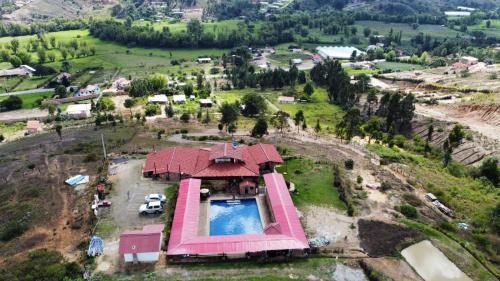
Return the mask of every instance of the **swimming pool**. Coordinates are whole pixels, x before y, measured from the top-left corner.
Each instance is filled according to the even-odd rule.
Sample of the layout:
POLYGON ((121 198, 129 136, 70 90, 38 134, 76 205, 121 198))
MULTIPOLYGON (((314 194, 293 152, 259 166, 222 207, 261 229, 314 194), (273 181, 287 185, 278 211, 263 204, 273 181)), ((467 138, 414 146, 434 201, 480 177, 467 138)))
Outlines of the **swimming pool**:
POLYGON ((248 234, 259 234, 263 232, 262 226, 256 200, 252 198, 253 199, 227 200, 212 200, 210 203, 210 236, 248 234))

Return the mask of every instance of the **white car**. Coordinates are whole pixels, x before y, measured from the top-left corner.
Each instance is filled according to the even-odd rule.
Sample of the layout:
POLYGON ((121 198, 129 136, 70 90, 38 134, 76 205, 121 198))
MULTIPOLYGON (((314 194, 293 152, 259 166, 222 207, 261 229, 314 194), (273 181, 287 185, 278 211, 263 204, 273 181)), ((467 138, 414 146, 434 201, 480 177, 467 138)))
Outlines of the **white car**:
POLYGON ((160 201, 162 204, 166 202, 166 196, 162 194, 157 193, 155 194, 150 194, 146 196, 145 197, 145 202, 147 203, 156 201, 160 201))
POLYGON ((142 204, 139 209, 139 214, 145 215, 150 214, 158 214, 163 212, 163 208, 161 202, 159 201, 154 201, 146 204, 142 204))

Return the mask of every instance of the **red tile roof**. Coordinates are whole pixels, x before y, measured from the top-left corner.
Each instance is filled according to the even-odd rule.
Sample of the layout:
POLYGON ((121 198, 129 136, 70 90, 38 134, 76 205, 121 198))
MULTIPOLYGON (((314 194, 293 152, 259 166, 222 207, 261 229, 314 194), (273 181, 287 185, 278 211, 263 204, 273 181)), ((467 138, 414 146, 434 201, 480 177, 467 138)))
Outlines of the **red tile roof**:
POLYGON ((254 177, 259 175, 259 165, 267 162, 278 163, 284 162, 274 146, 270 144, 259 144, 251 146, 240 145, 234 150, 231 144, 224 143, 208 148, 191 148, 175 147, 147 154, 145 165, 143 171, 145 173, 151 172, 155 174, 170 173, 182 173, 189 176, 196 177, 219 177, 242 176, 250 176, 254 177), (229 163, 215 163, 214 160, 223 157, 228 157, 237 160, 229 163))
POLYGON ((127 231, 123 232, 120 236, 119 249, 119 253, 121 254, 140 253, 159 252, 161 247, 162 232, 165 226, 161 224, 156 225, 148 225, 144 226, 142 230, 127 231))
POLYGON ((202 180, 194 179, 181 180, 168 248, 167 255, 180 255, 197 254, 201 255, 222 254, 236 254, 274 250, 301 249, 309 249, 308 243, 294 207, 282 174, 272 173, 264 175, 264 180, 267 186, 270 205, 276 221, 266 227, 263 234, 226 235, 222 236, 197 236, 198 228, 200 198, 199 194, 202 180))
POLYGON ((258 185, 255 182, 247 180, 243 181, 239 184, 239 187, 245 187, 249 186, 251 187, 255 187, 258 185))

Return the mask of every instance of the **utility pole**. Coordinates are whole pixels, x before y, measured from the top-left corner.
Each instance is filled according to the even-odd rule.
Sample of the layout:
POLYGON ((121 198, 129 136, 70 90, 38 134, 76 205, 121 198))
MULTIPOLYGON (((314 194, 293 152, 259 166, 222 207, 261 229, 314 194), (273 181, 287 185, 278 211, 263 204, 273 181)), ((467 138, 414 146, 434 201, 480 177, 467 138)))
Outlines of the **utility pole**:
POLYGON ((101 134, 101 138, 102 144, 103 149, 104 159, 107 159, 106 147, 105 144, 103 134, 101 134))

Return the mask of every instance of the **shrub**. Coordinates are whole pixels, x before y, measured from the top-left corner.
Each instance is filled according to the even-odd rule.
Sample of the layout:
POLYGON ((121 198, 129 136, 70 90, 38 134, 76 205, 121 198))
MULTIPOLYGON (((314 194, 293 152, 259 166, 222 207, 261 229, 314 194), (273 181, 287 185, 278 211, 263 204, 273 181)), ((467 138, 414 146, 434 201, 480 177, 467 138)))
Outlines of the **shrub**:
POLYGON ((408 218, 417 218, 418 214, 417 215, 417 211, 415 207, 407 204, 400 206, 400 212, 408 218))
POLYGON ((96 153, 92 152, 91 152, 87 154, 84 159, 84 162, 92 162, 97 161, 97 157, 96 153))
POLYGON ((146 106, 145 111, 145 115, 148 116, 153 116, 159 114, 161 109, 159 105, 157 104, 150 104, 146 106))
POLYGON ((357 177, 357 183, 360 184, 363 182, 363 176, 362 178, 359 174, 357 177))
POLYGON ((189 113, 185 113, 187 112, 183 113, 180 117, 180 120, 186 123, 189 122, 190 118, 190 117, 189 113))
POLYGON ((15 220, 10 220, 4 227, 1 231, 0 234, 0 240, 3 241, 8 241, 23 234, 28 228, 28 227, 25 223, 15 220))
POLYGON ((399 134, 397 135, 393 138, 393 140, 394 144, 401 148, 404 148, 407 140, 405 136, 399 134))
POLYGON ((447 221, 442 221, 439 225, 440 228, 446 231, 451 232, 455 232, 455 226, 451 223, 447 221))
POLYGON ((354 161, 352 159, 348 159, 344 161, 344 165, 346 169, 351 170, 354 168, 354 161))
POLYGON ((392 186, 387 182, 385 181, 381 183, 380 191, 384 192, 388 190, 392 189, 392 186))
POLYGON ((458 162, 454 161, 450 161, 448 164, 447 169, 450 174, 456 177, 464 177, 467 173, 465 166, 458 162))
POLYGON ((188 129, 184 128, 180 130, 180 133, 183 134, 187 134, 188 133, 188 129))

